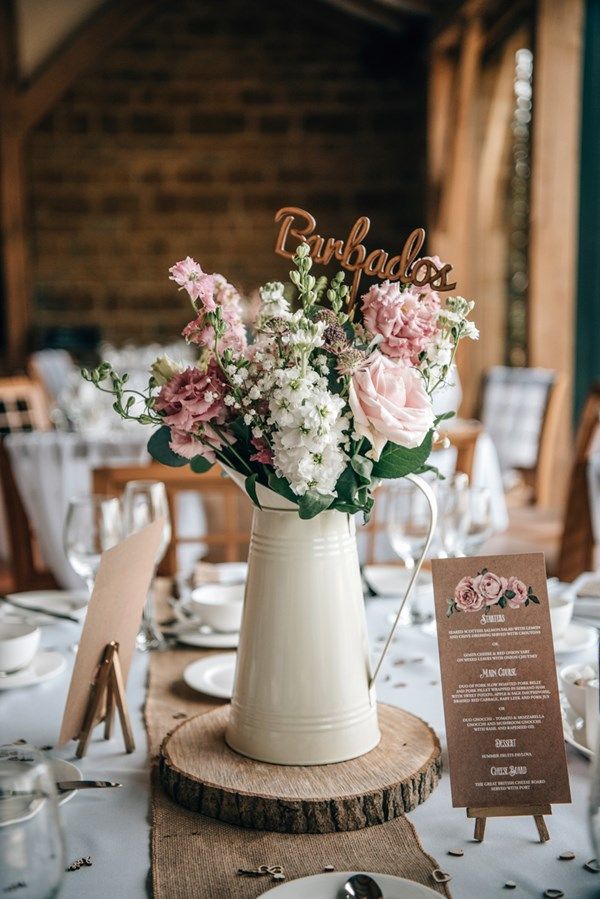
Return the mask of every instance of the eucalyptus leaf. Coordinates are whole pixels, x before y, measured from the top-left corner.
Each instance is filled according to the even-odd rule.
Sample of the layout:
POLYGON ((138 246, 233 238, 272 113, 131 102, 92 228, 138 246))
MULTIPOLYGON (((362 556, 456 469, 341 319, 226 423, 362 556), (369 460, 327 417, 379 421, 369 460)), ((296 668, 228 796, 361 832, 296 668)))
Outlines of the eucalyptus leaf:
POLYGON ((189 460, 175 453, 170 447, 171 434, 170 430, 167 426, 163 426, 152 434, 148 442, 147 447, 149 454, 157 461, 171 467, 182 467, 188 464, 189 460))
POLYGON ((350 464, 352 468, 366 483, 370 483, 373 467, 373 461, 356 453, 350 460, 350 464))
POLYGON ((294 493, 286 479, 278 476, 273 472, 269 472, 267 480, 268 480, 268 487, 279 495, 297 504, 300 498, 294 493))
POLYGON ((301 519, 312 519, 321 512, 329 508, 335 500, 334 495, 326 495, 320 494, 315 491, 309 491, 299 498, 298 502, 299 510, 299 515, 301 519))
POLYGON ((258 498, 256 490, 256 485, 258 476, 257 473, 253 473, 246 478, 245 483, 245 489, 255 505, 259 508, 261 508, 258 498))
POLYGON ((190 463, 190 467, 193 472, 198 474, 202 474, 209 470, 212 467, 213 463, 208 460, 204 457, 199 455, 192 459, 190 463))

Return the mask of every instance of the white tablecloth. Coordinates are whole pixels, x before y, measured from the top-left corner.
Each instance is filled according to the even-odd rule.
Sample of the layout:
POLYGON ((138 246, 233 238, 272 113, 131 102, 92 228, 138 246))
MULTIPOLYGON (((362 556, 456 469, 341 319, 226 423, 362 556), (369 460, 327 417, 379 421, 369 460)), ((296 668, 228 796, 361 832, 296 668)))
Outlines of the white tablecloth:
MULTIPOLYGON (((454 899, 485 899, 504 895, 503 884, 512 879, 519 885, 515 897, 541 897, 546 888, 561 888, 568 899, 591 899, 599 894, 600 876, 584 871, 582 864, 593 856, 586 823, 590 763, 567 746, 573 803, 555 807, 548 823, 552 841, 544 845, 537 842, 534 824, 531 818, 489 819, 485 843, 473 843, 473 822, 466 819, 465 811, 451 808, 448 772, 429 800, 410 815, 425 848, 453 878, 451 886, 454 899), (577 853, 576 861, 562 862, 556 858, 560 852, 570 849, 577 853), (448 849, 462 847, 464 858, 448 857, 448 849)), ((106 895, 122 899, 142 899, 145 895, 149 861, 148 805, 149 801, 149 771, 142 715, 146 677, 147 657, 136 655, 127 690, 137 746, 132 756, 124 753, 117 725, 117 737, 109 743, 102 742, 99 728, 86 758, 77 762, 86 777, 118 780, 124 784, 121 790, 83 791, 61 809, 66 832, 68 861, 91 854, 94 866, 66 874, 60 899, 105 899, 106 895)), ((436 639, 413 627, 402 629, 382 673, 391 677, 377 688, 380 699, 420 715, 436 729, 444 745, 442 705, 436 639), (410 660, 400 667, 392 663, 400 657, 410 660), (425 661, 409 661, 423 656, 425 661)), ((67 653, 70 669, 55 680, 36 687, 0 693, 0 742, 23 738, 42 746, 56 741, 74 655, 67 653)), ((395 601, 369 600, 367 614, 373 646, 387 631, 386 619, 395 601)), ((76 639, 77 626, 63 623, 44 628, 44 645, 64 649, 76 639)), ((73 744, 57 754, 73 761, 73 744)), ((233 875, 231 896, 235 897, 235 879, 233 875)))
MULTIPOLYGON (((146 444, 150 432, 140 427, 134 431, 108 433, 105 437, 84 435, 56 431, 14 434, 7 437, 6 442, 15 479, 31 525, 36 535, 44 561, 61 585, 66 588, 80 588, 84 583, 72 570, 63 552, 63 528, 69 501, 73 496, 90 494, 92 489, 92 471, 96 468, 112 465, 134 465, 147 461, 146 444)), ((10 529, 10 509, 7 524, 10 529)))

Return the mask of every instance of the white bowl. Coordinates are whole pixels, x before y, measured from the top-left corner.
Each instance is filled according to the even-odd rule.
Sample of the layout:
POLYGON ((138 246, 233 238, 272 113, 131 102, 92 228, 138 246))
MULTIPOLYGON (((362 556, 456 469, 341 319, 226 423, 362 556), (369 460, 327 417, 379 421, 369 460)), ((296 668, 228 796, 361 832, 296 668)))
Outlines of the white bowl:
POLYGON ((567 630, 573 616, 574 606, 574 594, 570 591, 566 591, 563 585, 558 585, 553 589, 552 584, 549 584, 549 605, 552 629, 554 639, 556 640, 563 636, 567 630))
POLYGON ((0 622, 0 672, 5 674, 17 671, 28 666, 33 659, 39 647, 41 634, 40 629, 27 624, 0 622))
POLYGON ((200 619, 202 623, 218 631, 227 632, 235 632, 240 631, 245 584, 207 584, 193 590, 190 597, 189 604, 190 608, 200 619))
POLYGON ((586 698, 585 707, 585 730, 587 747, 593 752, 597 752, 598 744, 598 734, 600 722, 600 682, 597 678, 587 683, 585 689, 586 698))
POLYGON ((579 717, 585 717, 586 687, 585 683, 578 684, 574 682, 580 679, 586 681, 593 680, 598 676, 595 666, 587 665, 583 665, 580 663, 576 663, 565 666, 561 669, 559 674, 562 691, 570 705, 579 717))

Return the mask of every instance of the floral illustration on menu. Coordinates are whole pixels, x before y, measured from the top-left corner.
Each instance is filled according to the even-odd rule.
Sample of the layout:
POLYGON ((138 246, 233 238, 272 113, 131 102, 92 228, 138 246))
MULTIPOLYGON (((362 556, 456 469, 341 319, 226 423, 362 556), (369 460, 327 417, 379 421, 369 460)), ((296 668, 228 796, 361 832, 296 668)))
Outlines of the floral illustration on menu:
POLYGON ((539 599, 535 594, 532 586, 528 586, 516 576, 502 577, 484 568, 474 576, 464 576, 456 586, 453 597, 448 600, 447 616, 450 617, 455 612, 478 612, 485 611, 492 607, 519 609, 527 606, 531 603, 539 605, 539 599))
MULTIPOLYGON (((458 296, 444 297, 421 277, 418 285, 386 281, 373 284, 354 305, 342 271, 330 278, 313 276, 310 247, 305 241, 296 249, 288 284, 272 281, 263 285, 252 329, 246 326, 239 291, 220 274, 209 274, 190 256, 170 267, 170 279, 189 296, 195 316, 183 329, 183 339, 198 352, 194 364, 175 361, 163 355, 154 361, 146 390, 132 390, 126 377, 105 363, 83 375, 100 389, 114 395, 114 408, 122 417, 156 427, 147 447, 154 459, 171 466, 189 465, 194 472, 203 473, 217 461, 243 476, 247 493, 258 506, 257 485, 264 485, 297 505, 300 518, 311 518, 328 508, 368 518, 374 502, 373 491, 381 481, 430 470, 428 461, 439 422, 454 413, 435 416, 431 395, 451 378, 456 347, 463 338, 477 339, 477 328, 468 318, 474 304, 458 296)), ((414 261, 411 278, 430 269, 435 256, 414 261)))

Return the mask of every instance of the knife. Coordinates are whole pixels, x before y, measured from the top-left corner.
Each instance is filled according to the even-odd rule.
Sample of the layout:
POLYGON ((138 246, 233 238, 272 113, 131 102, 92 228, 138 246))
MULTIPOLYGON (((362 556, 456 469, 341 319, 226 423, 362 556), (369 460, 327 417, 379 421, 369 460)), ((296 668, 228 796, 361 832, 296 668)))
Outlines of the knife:
POLYGON ((23 605, 5 596, 0 596, 0 601, 5 603, 21 611, 33 613, 40 613, 55 618, 71 621, 71 622, 81 624, 80 619, 74 616, 68 614, 50 610, 44 607, 29 605, 23 605))
POLYGON ((122 784, 114 782, 95 780, 77 780, 73 781, 57 781, 56 786, 59 792, 68 792, 74 790, 94 788, 111 788, 123 786, 122 784))

